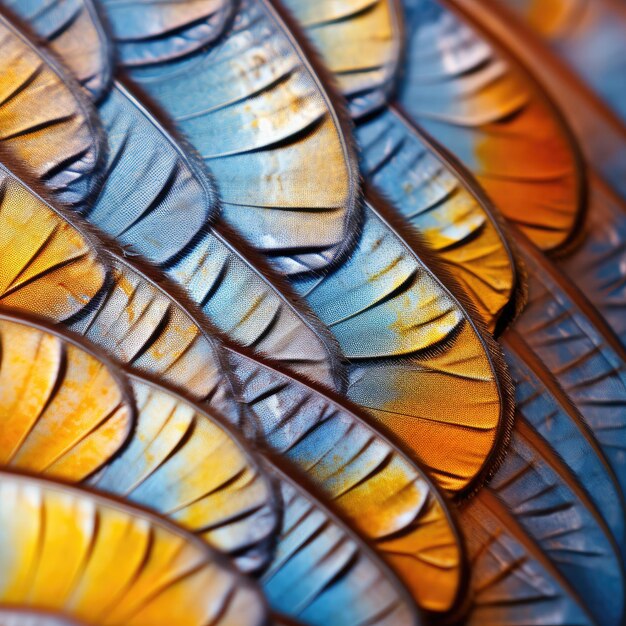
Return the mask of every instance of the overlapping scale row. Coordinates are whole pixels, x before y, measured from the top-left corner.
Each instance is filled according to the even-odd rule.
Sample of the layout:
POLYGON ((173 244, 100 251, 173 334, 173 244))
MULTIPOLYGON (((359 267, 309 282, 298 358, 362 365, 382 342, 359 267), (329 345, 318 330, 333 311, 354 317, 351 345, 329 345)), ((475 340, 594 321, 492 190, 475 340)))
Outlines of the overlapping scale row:
POLYGON ((163 520, 121 503, 90 492, 37 479, 3 472, 0 478, 1 505, 0 510, 2 578, 0 582, 0 600, 3 606, 19 608, 23 613, 46 611, 80 623, 99 624, 176 624, 193 626, 209 623, 237 626, 265 624, 266 609, 263 597, 256 585, 242 577, 222 556, 163 520))
POLYGON ((625 611, 626 512, 621 410, 626 402, 624 330, 624 170, 626 132, 619 118, 619 85, 591 67, 620 68, 608 51, 618 48, 624 13, 614 0, 533 3, 520 0, 30 0, 1 0, 0 111, 0 621, 12 626, 210 624, 385 626, 433 624, 621 626, 625 611))

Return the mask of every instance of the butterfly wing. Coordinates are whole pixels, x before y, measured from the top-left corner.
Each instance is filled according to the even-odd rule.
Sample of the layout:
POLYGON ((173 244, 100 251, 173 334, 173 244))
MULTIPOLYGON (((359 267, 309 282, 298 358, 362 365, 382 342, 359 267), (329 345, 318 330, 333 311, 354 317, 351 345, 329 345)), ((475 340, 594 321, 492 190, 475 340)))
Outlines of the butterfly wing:
POLYGON ((221 626, 261 625, 265 623, 265 603, 256 585, 235 571, 223 557, 198 540, 156 517, 91 492, 27 477, 3 473, 0 479, 1 506, 0 517, 2 547, 0 551, 4 575, 0 587, 0 604, 36 612, 42 609, 90 623, 163 624, 198 625, 213 621, 221 626))
POLYGON ((85 478, 105 464, 125 443, 133 427, 134 417, 134 404, 125 382, 115 367, 61 331, 3 312, 0 316, 0 338, 2 346, 2 361, 0 369, 0 411, 2 426, 0 458, 2 465, 24 471, 75 481, 85 478))
POLYGON ((240 4, 231 28, 216 45, 179 61, 131 69, 130 75, 134 82, 163 108, 200 154, 218 181, 223 203, 223 217, 257 249, 267 254, 282 271, 292 274, 305 273, 332 263, 348 249, 358 224, 357 177, 350 147, 345 141, 341 131, 342 123, 330 105, 329 99, 301 50, 269 3, 244 1, 240 4))
POLYGON ((116 47, 119 60, 126 66, 148 65, 170 61, 187 55, 201 48, 210 46, 222 33, 232 15, 235 4, 234 0, 199 0, 183 2, 155 0, 148 2, 119 3, 114 0, 102 0, 109 21, 116 38, 116 47))
POLYGON ((105 149, 92 108, 78 87, 46 52, 32 43, 17 27, 4 16, 0 16, 0 43, 4 67, 0 98, 0 140, 4 150, 17 159, 27 163, 32 170, 60 200, 69 204, 77 204, 89 197, 100 182, 100 168, 105 149))
POLYGON ((273 468, 273 474, 279 484, 285 512, 282 532, 277 543, 275 559, 261 579, 262 585, 272 609, 313 626, 327 624, 330 620, 339 626, 367 623, 373 626, 417 625, 423 623, 410 598, 398 584, 393 575, 369 548, 364 544, 330 511, 277 468, 273 468))
POLYGON ((113 51, 92 0, 8 0, 3 0, 2 5, 12 15, 29 24, 38 35, 49 42, 50 47, 67 65, 71 72, 94 100, 98 100, 108 89, 113 71, 113 51))
POLYGON ((340 90, 347 100, 350 113, 354 118, 359 118, 372 112, 384 105, 395 84, 396 76, 400 66, 402 20, 397 3, 392 0, 342 0, 338 2, 323 2, 312 3, 301 0, 285 0, 281 3, 293 14, 315 47, 321 52, 327 67, 335 76, 340 90))

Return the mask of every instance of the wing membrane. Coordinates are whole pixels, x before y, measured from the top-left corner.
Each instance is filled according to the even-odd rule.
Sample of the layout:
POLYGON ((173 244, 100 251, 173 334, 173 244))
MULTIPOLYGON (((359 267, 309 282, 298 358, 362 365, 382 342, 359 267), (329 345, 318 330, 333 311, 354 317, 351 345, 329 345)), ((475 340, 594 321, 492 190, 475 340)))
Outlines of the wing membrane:
POLYGON ((395 2, 388 0, 354 0, 326 1, 313 4, 303 0, 284 0, 283 4, 291 11, 307 33, 312 42, 321 52, 329 70, 333 72, 338 82, 338 87, 348 100, 351 115, 356 118, 363 116, 384 105, 394 85, 399 65, 401 42, 401 17, 395 2))
POLYGON ((354 235, 358 219, 356 168, 352 164, 351 152, 342 135, 340 122, 302 52, 269 3, 244 0, 240 5, 232 26, 217 45, 176 62, 133 69, 130 74, 134 81, 163 108, 198 151, 215 176, 222 196, 224 218, 259 250, 269 255, 282 271, 292 274, 305 273, 329 264, 344 253, 354 235))
POLYGON ((613 538, 623 553, 625 536, 624 530, 623 497, 618 479, 607 457, 584 419, 552 375, 518 334, 508 332, 505 344, 505 352, 512 376, 515 380, 518 416, 536 435, 541 437, 563 461, 593 502, 612 532, 613 538))
POLYGON ((99 261, 91 240, 71 227, 29 186, 0 164, 0 219, 2 226, 0 230, 0 256, 2 260, 2 272, 0 276, 0 305, 11 309, 22 308, 58 321, 63 321, 80 314, 99 292, 106 280, 106 270, 99 261))
POLYGON ((462 181, 440 158, 418 128, 414 127, 395 107, 391 106, 376 116, 358 125, 356 135, 362 148, 362 168, 369 181, 389 198, 401 215, 416 229, 458 280, 492 331, 500 318, 516 306, 515 302, 521 299, 514 257, 498 223, 480 200, 467 189, 462 181))
POLYGON ((68 337, 36 323, 1 313, 0 318, 0 343, 2 347, 2 360, 0 366, 0 414, 2 421, 0 460, 2 465, 25 471, 77 481, 89 476, 107 462, 123 446, 133 426, 134 405, 125 382, 114 367, 68 337))
MULTIPOLYGON (((349 519, 356 521, 364 534, 379 542, 386 557, 397 564, 407 582, 423 603, 437 610, 445 610, 455 603, 462 590, 462 556, 453 522, 448 517, 445 503, 415 464, 381 437, 350 409, 328 398, 308 384, 268 366, 234 345, 224 341, 202 319, 202 313, 182 294, 177 294, 164 278, 156 282, 138 258, 124 259, 111 250, 102 250, 101 263, 108 267, 108 279, 93 302, 71 324, 71 328, 137 370, 160 378, 192 395, 196 400, 208 402, 255 440, 275 452, 283 454, 319 488, 333 498, 349 519), (422 582, 436 577, 439 583, 435 588, 422 582), (328 451, 313 463, 311 455, 328 451)), ((33 303, 27 302, 20 305, 28 311, 33 303)))
POLYGON ((103 0, 111 26, 116 35, 118 56, 121 63, 128 66, 145 65, 169 61, 189 54, 200 48, 211 45, 222 33, 232 13, 235 2, 231 0, 194 0, 182 2, 157 0, 147 2, 121 3, 114 0, 103 0))
MULTIPOLYGON (((521 299, 514 259, 500 227, 484 203, 472 198, 454 172, 443 163, 436 148, 394 105, 387 102, 395 67, 399 63, 402 34, 398 24, 398 8, 393 0, 363 3, 355 2, 319 2, 313 6, 298 0, 289 0, 287 4, 328 63, 345 95, 351 97, 346 81, 366 82, 375 74, 380 82, 373 81, 368 91, 357 91, 350 103, 356 120, 355 135, 361 150, 361 170, 367 181, 392 201, 399 212, 440 256, 465 289, 492 331, 504 310, 515 313, 515 301, 521 299), (363 107, 368 115, 360 115, 363 107)), ((507 320, 501 319, 499 325, 504 326, 507 320)))
POLYGON ((509 453, 501 468, 489 487, 521 527, 532 537, 562 575, 584 600, 586 607, 599 623, 619 623, 623 616, 623 588, 624 584, 621 561, 599 515, 570 473, 568 468, 533 436, 532 432, 520 424, 513 436, 509 453), (593 560, 595 567, 588 567, 593 560))
POLYGON ((61 200, 70 204, 82 203, 94 190, 100 179, 100 167, 105 150, 93 111, 77 86, 42 49, 35 46, 5 17, 0 14, 0 46, 3 78, 0 84, 0 140, 5 150, 21 161, 27 162, 29 166, 61 200))
POLYGON ((416 453, 440 484, 451 492, 468 492, 478 485, 497 455, 501 438, 507 429, 506 377, 502 378, 504 394, 500 386, 498 368, 492 359, 498 357, 453 296, 420 259, 405 237, 380 211, 381 206, 368 204, 363 232, 355 251, 343 265, 326 275, 300 282, 297 286, 311 307, 336 336, 349 362, 349 397, 372 414, 384 427, 416 453))
POLYGON ((408 32, 406 73, 399 92, 399 102, 424 128, 449 149, 473 172, 506 217, 516 224, 543 250, 552 250, 564 247, 574 234, 584 207, 577 157, 571 151, 568 136, 539 89, 523 71, 467 25, 432 0, 404 0, 408 32))
POLYGON ((113 70, 112 49, 94 6, 91 0, 3 0, 2 5, 18 17, 28 23, 43 38, 48 41, 51 49, 62 58, 72 73, 93 99, 98 100, 108 88, 113 70))
POLYGON ((239 568, 245 571, 255 571, 266 565, 272 551, 273 537, 277 530, 279 519, 273 488, 257 465, 256 461, 243 447, 235 436, 210 414, 171 392, 134 376, 131 383, 137 405, 138 414, 136 431, 122 453, 92 479, 88 485, 157 511, 173 520, 235 558, 239 568))
POLYGON ((584 98, 569 89, 554 70, 540 75, 545 81, 551 81, 562 94, 558 104, 569 115, 568 124, 535 79, 523 69, 517 58, 527 47, 530 51, 523 59, 539 75, 542 62, 529 46, 520 45, 513 29, 505 30, 498 43, 487 26, 487 34, 481 34, 468 23, 468 16, 475 15, 480 26, 490 21, 490 10, 480 3, 457 2, 468 13, 458 17, 432 0, 409 0, 406 4, 412 25, 406 79, 400 92, 400 101, 409 113, 450 150, 474 173, 501 211, 543 250, 561 252, 559 263, 605 316, 617 333, 624 336, 624 252, 620 237, 626 230, 626 210, 622 199, 609 190, 596 173, 596 168, 621 190, 623 154, 623 131, 612 127, 596 112, 591 111, 584 98), (446 47, 451 62, 445 62, 441 50, 435 53, 437 42, 446 47), (577 245, 570 250, 562 248, 573 236, 577 245), (580 102, 581 113, 567 102, 580 102), (588 153, 589 163, 583 161, 582 152, 588 153), (569 126, 578 128, 576 137, 569 126))
POLYGON ((331 337, 300 303, 282 294, 284 285, 252 255, 252 261, 246 254, 246 246, 235 240, 222 228, 210 226, 216 214, 217 200, 215 189, 203 167, 185 153, 177 142, 123 86, 117 84, 99 109, 110 143, 110 153, 106 168, 107 181, 92 207, 83 213, 95 225, 156 263, 182 287, 218 328, 243 345, 248 346, 312 378, 333 386, 341 386, 341 367, 338 361, 338 350, 331 337), (137 185, 137 172, 141 172, 141 184, 137 185))
POLYGON ((400 450, 379 434, 351 408, 324 396, 293 379, 266 368, 230 350, 229 363, 239 382, 239 399, 251 410, 256 429, 256 438, 271 452, 285 458, 294 467, 299 469, 314 488, 328 497, 342 514, 364 536, 372 540, 383 558, 391 564, 422 607, 432 611, 444 612, 453 608, 464 594, 463 557, 454 523, 448 514, 445 502, 423 472, 400 450))
POLYGON ((3 473, 0 479, 1 506, 0 517, 2 547, 0 551, 3 575, 0 585, 0 604, 21 607, 29 611, 52 610, 73 620, 105 624, 179 624, 183 626, 201 625, 211 621, 222 626, 261 625, 265 623, 265 607, 261 594, 253 583, 234 571, 224 558, 199 541, 160 519, 122 504, 88 492, 31 478, 3 473))
POLYGON ((345 527, 341 521, 286 475, 274 467, 274 475, 279 483, 285 511, 283 529, 278 541, 275 559, 262 578, 262 584, 272 609, 301 620, 313 626, 327 624, 330 620, 336 625, 369 624, 376 626, 416 625, 423 623, 410 599, 398 584, 393 575, 363 543, 345 527))
POLYGON ((624 351, 582 296, 573 286, 538 255, 527 249, 526 262, 529 268, 529 304, 517 323, 516 330, 552 373, 586 420, 609 460, 624 492, 624 473, 621 466, 623 456, 620 433, 624 426, 619 407, 623 405, 626 386, 624 351))
POLYGON ((528 623, 551 624, 562 626, 589 626, 597 623, 586 608, 583 600, 571 587, 541 550, 502 508, 497 500, 485 490, 474 499, 464 508, 461 518, 471 559, 473 603, 465 622, 473 626, 494 626, 504 624, 521 624, 528 623))

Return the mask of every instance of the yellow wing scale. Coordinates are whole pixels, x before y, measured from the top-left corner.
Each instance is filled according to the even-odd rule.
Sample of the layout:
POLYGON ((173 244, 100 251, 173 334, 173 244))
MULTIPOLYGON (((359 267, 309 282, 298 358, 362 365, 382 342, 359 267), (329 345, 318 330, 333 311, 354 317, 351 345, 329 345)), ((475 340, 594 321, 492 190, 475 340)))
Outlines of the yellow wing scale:
POLYGON ((72 619, 91 624, 164 625, 198 626, 208 623, 233 626, 262 625, 265 619, 265 608, 261 595, 252 584, 245 581, 220 557, 204 545, 157 518, 87 492, 26 477, 3 473, 0 477, 0 559, 3 575, 0 584, 0 602, 4 605, 19 606, 28 610, 58 612, 72 619))

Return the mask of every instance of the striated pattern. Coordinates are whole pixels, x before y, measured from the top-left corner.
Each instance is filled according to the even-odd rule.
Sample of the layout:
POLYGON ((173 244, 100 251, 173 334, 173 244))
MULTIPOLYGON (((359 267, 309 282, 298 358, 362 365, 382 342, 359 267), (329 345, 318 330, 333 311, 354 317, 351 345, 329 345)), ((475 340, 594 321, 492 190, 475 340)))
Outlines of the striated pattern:
POLYGON ((177 142, 122 85, 116 84, 99 109, 109 141, 110 151, 106 167, 106 182, 92 207, 82 211, 89 221, 159 265, 201 308, 215 326, 234 340, 294 370, 331 387, 341 387, 341 366, 338 360, 338 350, 328 332, 299 304, 283 294, 284 289, 272 274, 244 251, 246 247, 235 241, 222 229, 210 226, 218 211, 216 191, 204 168, 191 156, 186 155, 177 142))
POLYGON ((339 626, 367 624, 373 626, 417 626, 423 623, 411 600, 390 571, 379 561, 377 556, 335 517, 297 484, 275 468, 272 473, 279 483, 284 507, 284 518, 282 531, 278 540, 274 561, 263 575, 261 582, 272 609, 298 619, 311 626, 324 626, 330 623, 339 626))
MULTIPOLYGON (((143 270, 137 259, 123 260, 113 252, 105 251, 100 258, 108 269, 108 280, 89 306, 71 322, 70 327, 134 369, 162 379, 200 400, 206 401, 270 450, 283 454, 319 488, 334 499, 346 516, 358 523, 361 531, 378 542, 427 607, 444 610, 454 604, 461 590, 462 558, 454 525, 448 517, 443 500, 417 467, 352 412, 304 383, 279 372, 214 337, 209 337, 197 324, 194 317, 167 290, 166 280, 157 285, 143 270), (437 586, 424 585, 423 580, 438 580, 437 586), (313 458, 321 452, 324 458, 313 458)), ((21 310, 31 310, 31 302, 22 302, 21 310)))
POLYGON ((558 260, 558 264, 576 285, 584 292, 621 340, 622 345, 626 347, 626 243, 626 205, 596 176, 591 176, 592 185, 589 191, 589 204, 583 240, 575 253, 558 260))
POLYGON ((473 595, 471 608, 466 623, 472 626, 500 626, 504 624, 535 624, 543 626, 590 626, 598 624, 589 613, 582 598, 576 594, 536 543, 529 539, 496 498, 486 490, 464 507, 460 517, 470 556, 473 595))
MULTIPOLYGON (((91 473, 114 455, 128 436, 130 414, 112 404, 116 388, 102 372, 102 366, 88 354, 78 359, 75 348, 68 356, 60 345, 55 349, 48 347, 36 369, 41 379, 34 379, 31 367, 21 372, 21 381, 8 378, 0 388, 6 388, 7 420, 11 411, 16 425, 7 431, 6 463, 35 471, 49 471, 64 478, 78 480, 91 473), (41 387, 40 393, 29 400, 19 412, 15 393, 33 391, 34 386, 41 387), (34 427, 28 423, 45 410, 34 427), (28 438, 18 430, 18 424, 27 429, 28 438), (61 437, 61 427, 69 431, 66 437, 61 437), (20 440, 21 450, 14 450, 20 440)), ((68 323, 69 327, 102 348, 109 354, 143 372, 158 376, 199 399, 210 401, 213 406, 231 413, 229 417, 236 421, 239 413, 228 378, 216 347, 195 324, 189 315, 153 282, 110 253, 103 253, 99 260, 111 263, 105 284, 84 309, 68 323)), ((202 529, 216 546, 239 555, 242 567, 254 568, 268 558, 277 517, 270 488, 265 484, 265 491, 257 497, 266 499, 257 518, 248 519, 249 501, 239 503, 243 511, 220 520, 221 529, 212 528, 208 516, 195 523, 208 522, 202 529), (259 545, 250 538, 257 535, 259 545)), ((60 230, 63 226, 80 242, 80 232, 40 201, 30 217, 31 230, 19 230, 12 241, 16 250, 25 250, 29 233, 35 232, 53 216, 60 230)), ((179 444, 177 462, 188 461, 187 454, 198 454, 199 446, 209 438, 207 426, 182 430, 180 422, 169 435, 179 438, 169 448, 170 454, 179 444), (188 436, 191 429, 199 435, 184 448, 180 437, 188 436)), ((11 304, 16 311, 33 311, 55 319, 51 313, 60 306, 54 300, 49 301, 50 311, 39 309, 37 302, 25 299, 11 304)), ((29 342, 16 349, 13 361, 24 368, 31 363, 21 361, 37 353, 39 340, 21 357, 29 342)), ((132 441, 140 435, 148 420, 156 424, 156 416, 142 417, 132 441)), ((2 340, 3 366, 12 354, 2 340)), ((248 475, 242 474, 238 488, 243 492, 248 475)), ((20 375, 7 365, 6 376, 20 375)), ((242 468, 230 465, 234 475, 242 468)), ((226 463, 230 457, 225 453, 220 462, 226 463)), ((48 281, 54 284, 53 274, 47 274, 48 281)), ((198 512, 191 506, 190 519, 198 512)), ((153 507, 162 510, 158 503, 152 502, 153 507)), ((129 467, 124 467, 127 476, 131 475, 129 467)), ((213 468, 200 468, 200 474, 213 468)), ((147 505, 139 494, 136 499, 147 505)), ((0 261, 0 271, 4 271, 4 263, 0 261)))
POLYGON ((241 570, 250 571, 261 569, 271 557, 274 535, 280 522, 272 486, 257 466, 256 460, 246 451, 232 433, 210 414, 171 392, 133 376, 131 383, 137 407, 137 425, 129 442, 120 455, 88 482, 90 486, 158 511, 204 539, 217 548, 232 555, 241 570))
POLYGON ((556 273, 537 255, 531 256, 527 253, 526 260, 531 278, 529 286, 529 304, 517 323, 516 329, 552 373, 576 406, 593 432, 611 465, 620 483, 623 494, 626 487, 624 442, 620 434, 626 426, 623 408, 626 398, 626 367, 621 346, 616 346, 608 333, 599 329, 594 320, 589 318, 584 300, 572 285, 556 273))
POLYGON ((219 202, 215 186, 206 172, 174 142, 160 124, 121 84, 116 82, 98 107, 100 119, 107 136, 109 150, 103 174, 103 185, 93 203, 81 207, 81 214, 123 244, 130 245, 157 264, 169 264, 193 250, 198 234, 214 220, 219 212, 219 202))
POLYGON ((108 88, 113 70, 113 52, 92 0, 2 0, 2 5, 14 15, 28 24, 39 36, 48 41, 52 50, 62 58, 71 72, 88 92, 93 99, 98 100, 108 88))
POLYGON ((380 435, 350 409, 287 377, 230 351, 229 364, 239 382, 239 398, 253 414, 256 438, 269 450, 290 462, 292 466, 299 469, 315 488, 326 496, 355 528, 372 541, 380 553, 394 568, 422 606, 432 611, 445 611, 454 606, 463 592, 463 558, 454 522, 450 519, 445 502, 424 474, 406 455, 380 435))
POLYGON ((173 301, 167 293, 143 273, 111 253, 105 253, 102 259, 110 263, 110 279, 97 299, 81 317, 69 324, 70 328, 105 350, 121 362, 130 364, 135 370, 158 377, 177 388, 182 389, 194 399, 210 402, 217 409, 238 414, 237 408, 233 404, 228 373, 224 371, 218 349, 196 325, 188 313, 173 301))
POLYGON ((305 0, 283 0, 283 4, 292 12, 316 48, 321 52, 327 67, 335 76, 340 90, 347 99, 350 113, 355 118, 359 118, 383 106, 394 86, 399 64, 401 41, 401 17, 395 0, 345 0, 312 3, 305 0))
POLYGON ((170 61, 182 57, 199 49, 210 45, 221 35, 234 9, 235 0, 187 0, 183 2, 175 0, 150 0, 142 2, 121 2, 117 0, 101 0, 102 5, 106 8, 107 17, 116 39, 116 49, 120 63, 126 66, 146 65, 170 61))
POLYGON ((437 157, 419 129, 415 127, 394 107, 389 108, 358 126, 356 132, 362 151, 362 169, 367 179, 387 197, 406 221, 417 230, 427 244, 436 252, 461 285, 490 329, 494 329, 501 315, 515 297, 517 279, 514 259, 502 233, 491 215, 447 165, 437 157))
POLYGON ((0 53, 2 77, 0 84, 0 142, 7 152, 27 164, 55 195, 66 203, 77 204, 85 200, 99 183, 101 173, 99 169, 105 151, 92 110, 81 94, 72 85, 69 78, 43 50, 32 43, 5 17, 0 14, 0 53))
POLYGON ((561 458, 611 530, 615 542, 623 554, 626 544, 624 506, 619 482, 607 458, 584 419, 552 375, 530 350, 521 337, 510 331, 506 337, 506 356, 516 387, 517 418, 535 436, 541 437, 547 445, 561 458))
POLYGON ((532 432, 520 424, 514 433, 509 451, 500 470, 488 487, 507 508, 510 515, 535 542, 544 554, 584 601, 589 613, 601 624, 618 624, 624 615, 624 575, 619 555, 602 520, 591 502, 582 491, 565 464, 547 447, 534 437, 532 432))
POLYGON ((106 270, 100 262, 90 239, 79 233, 25 183, 0 164, 0 256, 2 267, 0 274, 0 305, 10 309, 25 309, 59 322, 80 314, 102 288, 106 278, 106 270))
POLYGON ((325 60, 345 94, 349 96, 345 83, 348 79, 359 83, 378 77, 370 86, 373 91, 359 91, 351 102, 353 115, 357 118, 355 133, 361 152, 361 170, 367 182, 384 194, 398 212, 439 256, 462 286, 491 330, 506 323, 518 304, 521 297, 514 260, 503 233, 483 199, 478 199, 431 142, 395 105, 387 102, 400 58, 402 35, 399 25, 399 8, 394 0, 382 0, 378 2, 322 2, 314 5, 296 0, 286 2, 325 60))
POLYGON ((560 249, 571 240, 585 204, 581 195, 577 156, 571 149, 569 135, 535 83, 512 61, 434 0, 404 0, 408 37, 405 73, 399 93, 399 101, 408 113, 439 141, 454 153, 477 178, 505 216, 526 233, 531 240, 544 250, 560 249))
POLYGON ((134 406, 125 384, 114 368, 65 335, 3 312, 0 316, 0 345, 2 358, 0 362, 0 463, 4 466, 39 474, 75 481, 85 478, 105 464, 124 444, 133 426, 134 406))
POLYGON ((350 364, 348 396, 372 414, 385 428, 417 454, 441 486, 452 492, 467 492, 476 487, 488 472, 509 424, 506 378, 498 379, 500 372, 493 359, 498 357, 497 350, 488 344, 457 301, 422 262, 400 233, 368 202, 364 229, 356 250, 342 266, 322 277, 300 281, 297 286, 312 308, 336 336, 350 364))
MULTIPOLYGON (((0 412, 6 428, 0 431, 0 484, 0 622, 14 626, 145 625, 419 626, 428 622, 480 626, 619 626, 626 616, 626 493, 623 406, 626 402, 624 203, 604 179, 618 161, 618 119, 554 59, 541 68, 541 46, 490 0, 98 0, 54 0, 0 1, 0 49, 6 50, 4 83, 0 84, 0 412), (519 251, 529 270, 529 304, 520 312, 526 293, 519 251), (515 240, 510 246, 497 209, 508 217, 515 240), (361 187, 351 130, 360 145, 361 187), (97 345, 117 363, 85 347, 83 339, 97 345), (587 141, 580 129, 597 122, 597 132, 587 141), (584 121, 568 127, 576 113, 576 93, 584 121), (113 78, 112 49, 120 72, 113 78), (501 337, 502 351, 487 330, 501 337)), ((499 0, 529 10, 545 36, 566 39, 592 15, 618 13, 616 0, 599 0, 592 12, 585 0, 499 0)))
POLYGON ((221 557, 207 546, 154 516, 88 492, 31 478, 2 473, 0 477, 0 603, 25 609, 59 612, 72 620, 92 624, 162 625, 201 626, 210 623, 221 626, 262 626, 265 622, 265 607, 261 594, 254 584, 241 576, 221 557))
POLYGON ((268 2, 244 0, 240 5, 230 29, 215 46, 176 62, 133 69, 130 74, 134 81, 160 105, 189 139, 213 173, 218 183, 223 204, 223 217, 256 248, 266 254, 284 272, 290 274, 306 273, 330 264, 344 252, 354 235, 358 217, 356 172, 336 115, 330 106, 329 100, 298 46, 268 2))
MULTIPOLYGON (((477 177, 503 214, 518 227, 541 249, 560 252, 558 262, 605 317, 625 342, 626 296, 625 284, 626 252, 622 238, 626 230, 625 202, 594 172, 599 170, 620 190, 623 175, 608 172, 606 165, 611 160, 621 161, 608 137, 609 131, 620 143, 619 130, 608 131, 598 115, 585 122, 586 136, 572 134, 561 113, 547 99, 547 93, 522 69, 517 60, 432 0, 410 0, 406 2, 410 22, 415 25, 409 48, 409 64, 399 99, 408 112, 462 161, 477 177), (429 60, 421 51, 437 47, 441 50, 429 60), (595 154, 588 164, 582 161, 582 151, 595 154), (573 245, 563 249, 570 239, 573 245)), ((488 10, 481 11, 470 4, 463 9, 469 13, 479 13, 478 22, 488 21, 488 10)), ((540 60, 531 56, 527 61, 536 72, 540 60)), ((570 119, 577 113, 567 109, 570 119)), ((590 117, 587 110, 581 117, 590 117)))

